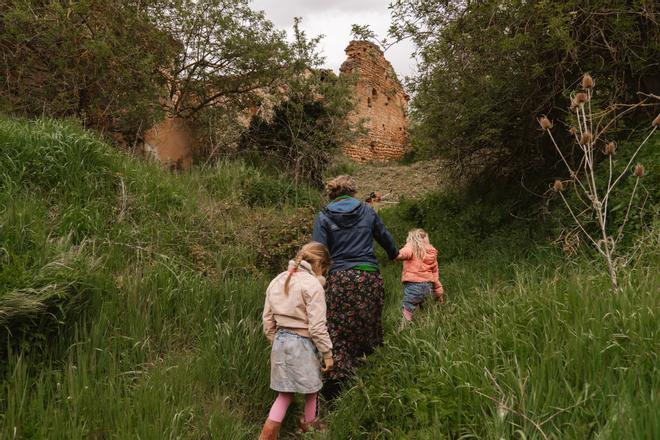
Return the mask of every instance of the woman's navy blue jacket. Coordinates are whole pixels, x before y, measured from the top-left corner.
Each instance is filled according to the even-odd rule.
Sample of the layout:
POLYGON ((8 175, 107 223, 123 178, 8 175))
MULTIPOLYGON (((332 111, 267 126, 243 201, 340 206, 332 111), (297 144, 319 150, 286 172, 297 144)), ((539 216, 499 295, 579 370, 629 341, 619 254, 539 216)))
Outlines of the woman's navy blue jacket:
POLYGON ((314 223, 312 236, 313 240, 325 244, 329 249, 333 263, 330 272, 334 272, 349 269, 357 265, 369 264, 377 266, 378 262, 374 250, 374 239, 384 248, 390 259, 395 259, 398 254, 398 249, 393 239, 380 218, 371 207, 353 198, 346 198, 329 203, 317 216, 314 223))

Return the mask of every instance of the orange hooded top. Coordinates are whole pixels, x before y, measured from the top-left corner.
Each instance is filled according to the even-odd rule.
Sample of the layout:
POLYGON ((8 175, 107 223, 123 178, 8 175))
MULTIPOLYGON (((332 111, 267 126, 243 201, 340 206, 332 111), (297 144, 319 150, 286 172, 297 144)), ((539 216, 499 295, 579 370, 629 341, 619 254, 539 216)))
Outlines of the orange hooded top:
POLYGON ((439 273, 437 259, 437 251, 433 246, 428 245, 423 259, 418 259, 413 253, 411 245, 407 243, 399 252, 397 259, 403 261, 402 282, 432 282, 435 295, 439 297, 443 295, 443 287, 439 280, 439 273))

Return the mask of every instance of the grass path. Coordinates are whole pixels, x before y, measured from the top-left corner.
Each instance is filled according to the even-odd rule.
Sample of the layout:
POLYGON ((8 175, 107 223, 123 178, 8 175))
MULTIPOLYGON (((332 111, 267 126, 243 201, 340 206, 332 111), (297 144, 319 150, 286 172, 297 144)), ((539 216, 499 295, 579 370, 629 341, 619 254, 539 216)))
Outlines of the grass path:
POLYGON ((419 198, 428 193, 436 191, 448 185, 447 165, 441 160, 428 160, 407 164, 392 163, 388 164, 371 164, 358 166, 353 174, 359 189, 357 196, 360 200, 364 200, 372 192, 380 192, 384 198, 379 207, 386 207, 392 202, 398 202, 402 197, 411 198, 419 198))

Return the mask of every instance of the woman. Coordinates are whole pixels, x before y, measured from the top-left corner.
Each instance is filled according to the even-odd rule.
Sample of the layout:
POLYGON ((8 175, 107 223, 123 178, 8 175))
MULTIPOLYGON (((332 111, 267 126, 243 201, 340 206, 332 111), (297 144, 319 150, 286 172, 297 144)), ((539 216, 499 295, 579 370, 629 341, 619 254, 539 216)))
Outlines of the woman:
POLYGON ((398 254, 398 249, 392 237, 374 210, 353 197, 357 191, 357 185, 351 176, 341 175, 328 182, 326 189, 331 201, 317 216, 313 229, 313 240, 325 244, 330 251, 332 262, 326 285, 327 319, 328 330, 334 347, 334 368, 328 375, 329 380, 323 388, 323 393, 328 397, 335 397, 342 381, 354 373, 363 356, 371 354, 383 341, 383 332, 381 320, 384 296, 384 286, 373 245, 374 239, 385 249, 390 259, 394 260, 398 254))

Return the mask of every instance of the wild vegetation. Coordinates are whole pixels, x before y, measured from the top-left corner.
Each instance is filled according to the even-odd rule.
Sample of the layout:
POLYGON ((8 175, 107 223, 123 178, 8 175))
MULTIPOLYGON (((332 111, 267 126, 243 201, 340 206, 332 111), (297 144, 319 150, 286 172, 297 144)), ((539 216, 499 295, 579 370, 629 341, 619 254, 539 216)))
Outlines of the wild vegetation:
POLYGON ((188 176, 169 175, 158 167, 127 157, 71 123, 48 120, 35 122, 4 119, 0 122, 1 204, 0 218, 1 256, 0 324, 3 352, 1 414, 2 438, 53 438, 122 436, 160 437, 164 432, 196 439, 210 431, 214 437, 236 438, 237 433, 253 430, 234 410, 257 416, 265 407, 267 353, 260 329, 260 311, 268 270, 280 266, 296 250, 308 226, 306 221, 320 201, 318 192, 239 163, 223 164, 188 176), (246 365, 254 365, 246 376, 246 365))
MULTIPOLYGON (((313 211, 320 201, 318 193, 244 165, 224 164, 189 175, 172 176, 156 167, 127 158, 70 123, 44 121, 35 123, 4 119, 1 126, 3 211, 1 217, 3 294, 0 301, 5 357, 0 405, 2 436, 12 438, 176 436, 186 438, 254 438, 271 397, 268 387, 268 347, 259 325, 265 284, 308 233, 313 211)), ((529 221, 509 222, 507 199, 475 201, 475 194, 435 194, 380 212, 399 241, 410 226, 426 227, 441 250, 442 277, 450 299, 446 307, 429 306, 412 329, 396 334, 400 297, 399 266, 386 264, 386 344, 371 359, 329 414, 329 438, 416 436, 420 438, 465 435, 541 438, 592 437, 615 438, 632 433, 634 438, 655 438, 660 428, 654 409, 657 391, 657 302, 653 287, 657 284, 658 234, 650 233, 635 263, 621 277, 622 295, 610 296, 608 276, 583 257, 568 266, 558 249, 545 244, 548 231, 529 221)))
POLYGON ((142 142, 145 131, 165 117, 184 119, 198 142, 194 154, 198 163, 212 163, 240 150, 255 150, 272 155, 298 179, 320 180, 329 157, 354 131, 344 117, 353 105, 346 86, 350 78, 339 79, 319 69, 322 59, 318 53, 319 37, 310 39, 300 29, 300 19, 295 19, 293 40, 289 43, 284 32, 276 29, 262 12, 253 10, 247 0, 163 0, 106 2, 92 1, 78 2, 13 0, 0 4, 0 113, 18 116, 75 117, 85 125, 107 134, 122 147, 134 149, 142 142), (251 133, 246 133, 245 125, 255 113, 259 116, 251 133), (283 129, 292 134, 282 138, 283 129))
MULTIPOLYGON (((351 108, 350 80, 318 69, 317 39, 307 39, 296 20, 294 42, 290 42, 245 0, 81 2, 13 1, 0 3, 0 358, 0 437, 13 439, 50 438, 255 438, 274 394, 269 389, 269 346, 260 328, 265 286, 309 236, 314 215, 324 200, 317 186, 330 173, 378 173, 378 168, 333 160, 337 147, 357 130, 344 121, 351 108), (117 150, 99 132, 135 133, 166 113, 192 119, 204 134, 203 160, 189 173, 176 174, 117 150), (247 109, 257 114, 230 147, 217 134, 238 124, 247 109), (264 89, 288 99, 264 100, 264 89)), ((437 248, 447 304, 428 304, 404 331, 397 332, 401 302, 400 265, 381 260, 386 287, 385 341, 332 405, 321 405, 328 432, 309 434, 313 438, 411 438, 660 439, 658 334, 660 137, 649 129, 657 113, 657 18, 652 1, 486 2, 392 1, 394 38, 412 37, 418 47, 421 74, 412 80, 414 157, 441 156, 468 165, 469 181, 452 179, 465 168, 444 162, 437 169, 451 185, 383 207, 379 212, 399 244, 413 226, 426 229, 437 248), (590 71, 599 92, 585 92, 595 112, 572 117, 567 106, 582 72, 590 71), (612 279, 600 260, 611 236, 616 244, 616 295, 611 295, 612 279), (602 132, 595 119, 634 107, 602 132), (569 212, 564 205, 580 206, 587 196, 595 208, 569 212), (590 191, 559 191, 582 185, 590 191), (609 195, 604 209, 601 188, 609 195), (594 137, 580 142, 586 130, 594 137)), ((287 418, 284 436, 297 437, 294 417, 287 418)), ((353 29, 366 38, 376 38, 367 27, 353 29)))
MULTIPOLYGON (((552 119, 567 119, 569 96, 585 71, 597 79, 599 90, 592 99, 604 108, 610 103, 633 104, 644 98, 640 93, 660 95, 657 61, 660 53, 657 5, 649 0, 582 1, 578 0, 557 2, 504 0, 483 2, 428 0, 396 0, 391 3, 393 23, 390 33, 395 39, 412 38, 416 46, 420 73, 408 82, 412 92, 412 137, 418 156, 443 156, 459 163, 455 170, 463 174, 481 173, 483 178, 520 183, 540 193, 549 179, 556 178, 562 170, 551 143, 538 129, 536 117, 544 113, 552 119)), ((643 127, 657 115, 657 107, 646 111, 630 112, 612 128, 611 135, 617 138, 627 137, 632 129, 643 127)), ((567 144, 572 140, 572 134, 557 130, 558 143, 567 144)))

